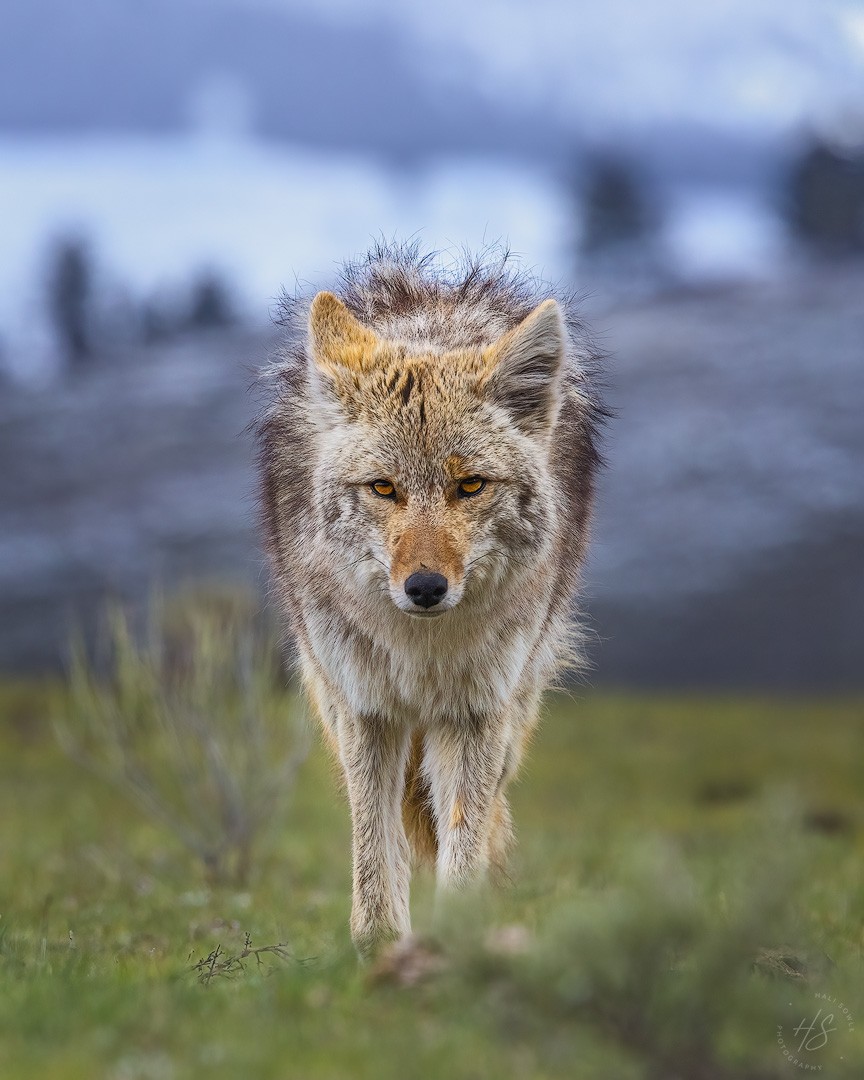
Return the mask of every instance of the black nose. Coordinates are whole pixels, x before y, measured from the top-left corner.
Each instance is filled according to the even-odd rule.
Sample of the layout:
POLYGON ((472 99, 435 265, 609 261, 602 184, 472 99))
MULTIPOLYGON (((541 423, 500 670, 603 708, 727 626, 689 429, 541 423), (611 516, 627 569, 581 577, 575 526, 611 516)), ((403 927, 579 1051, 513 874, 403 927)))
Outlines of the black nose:
POLYGON ((448 581, 444 576, 436 572, 418 571, 409 576, 404 587, 406 595, 417 605, 427 609, 439 603, 447 593, 448 581))

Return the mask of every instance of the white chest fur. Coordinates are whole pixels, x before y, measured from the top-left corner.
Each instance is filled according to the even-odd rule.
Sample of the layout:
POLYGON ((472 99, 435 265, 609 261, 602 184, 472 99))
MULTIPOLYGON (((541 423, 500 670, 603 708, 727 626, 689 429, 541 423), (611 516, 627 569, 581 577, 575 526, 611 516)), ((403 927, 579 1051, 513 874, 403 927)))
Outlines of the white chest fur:
POLYGON ((512 698, 521 682, 539 679, 547 650, 536 648, 546 612, 541 608, 526 622, 504 612, 492 619, 486 611, 473 614, 458 607, 434 619, 417 619, 386 605, 380 596, 366 608, 337 619, 334 612, 310 606, 303 613, 309 648, 327 679, 354 712, 381 714, 414 722, 433 723, 438 719, 500 712, 512 698))

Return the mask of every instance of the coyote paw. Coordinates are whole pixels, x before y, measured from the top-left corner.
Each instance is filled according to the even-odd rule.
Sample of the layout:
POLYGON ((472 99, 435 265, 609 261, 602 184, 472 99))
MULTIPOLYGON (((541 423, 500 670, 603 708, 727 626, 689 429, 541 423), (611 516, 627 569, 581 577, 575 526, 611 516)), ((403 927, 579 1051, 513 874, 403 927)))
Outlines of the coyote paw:
POLYGON ((377 982, 388 983, 402 987, 410 987, 437 975, 446 970, 447 962, 441 950, 435 942, 424 940, 414 935, 409 935, 383 948, 370 971, 370 978, 377 982))

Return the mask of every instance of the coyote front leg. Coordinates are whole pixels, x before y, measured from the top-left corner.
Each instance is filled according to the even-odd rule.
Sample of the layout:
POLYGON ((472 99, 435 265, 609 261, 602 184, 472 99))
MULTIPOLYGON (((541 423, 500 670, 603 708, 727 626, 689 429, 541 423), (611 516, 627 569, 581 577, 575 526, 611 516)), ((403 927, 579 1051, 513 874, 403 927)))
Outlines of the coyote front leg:
POLYGON ((476 717, 466 721, 454 721, 428 732, 425 749, 425 767, 428 775, 435 813, 438 842, 437 880, 440 889, 458 888, 485 876, 490 864, 490 840, 495 821, 495 806, 504 776, 508 743, 508 725, 502 717, 476 717))
POLYGON ((361 953, 369 953, 378 942, 410 934, 409 895, 409 851, 401 816, 401 803, 410 735, 410 731, 378 717, 361 715, 340 718, 337 729, 340 757, 345 774, 352 819, 353 893, 351 920, 352 939, 361 953))

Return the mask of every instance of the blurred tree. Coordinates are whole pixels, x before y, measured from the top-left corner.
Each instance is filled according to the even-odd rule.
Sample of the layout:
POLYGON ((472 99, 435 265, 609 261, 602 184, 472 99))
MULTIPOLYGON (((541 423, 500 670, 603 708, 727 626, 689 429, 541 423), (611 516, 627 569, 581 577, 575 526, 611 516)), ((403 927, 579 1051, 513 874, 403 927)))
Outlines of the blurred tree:
POLYGON ((140 310, 140 322, 142 339, 146 345, 154 345, 171 340, 180 333, 182 320, 176 309, 176 304, 162 292, 157 292, 142 302, 140 310))
POLYGON ((91 311, 93 299, 92 257, 85 242, 78 238, 66 238, 58 243, 51 257, 47 285, 50 316, 61 347, 72 365, 79 365, 90 357, 92 352, 91 329, 91 311))
POLYGON ((789 223, 794 233, 809 246, 834 255, 864 252, 864 153, 844 154, 824 142, 815 141, 794 161, 789 174, 786 195, 786 210, 789 223))
POLYGON ((233 324, 235 317, 230 292, 222 279, 213 272, 206 272, 199 277, 193 286, 188 318, 189 329, 198 330, 223 327, 233 324))
POLYGON ((176 288, 163 285, 142 302, 139 313, 141 333, 144 343, 153 345, 173 340, 184 335, 232 325, 238 320, 230 290, 218 273, 209 270, 199 274, 187 288, 176 288))
POLYGON ((581 244, 583 254, 594 255, 617 247, 637 246, 646 241, 655 228, 655 215, 644 190, 644 186, 634 167, 621 158, 603 155, 589 160, 582 185, 582 208, 583 226, 581 244))

